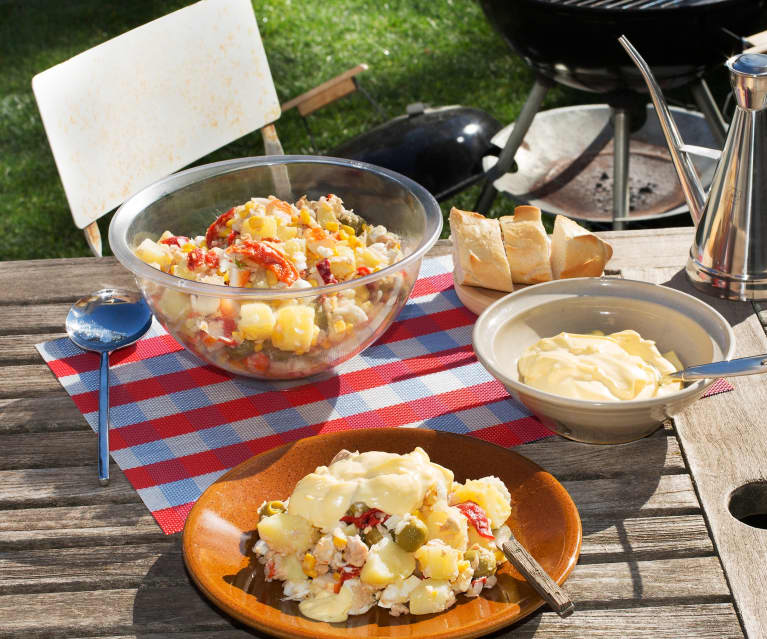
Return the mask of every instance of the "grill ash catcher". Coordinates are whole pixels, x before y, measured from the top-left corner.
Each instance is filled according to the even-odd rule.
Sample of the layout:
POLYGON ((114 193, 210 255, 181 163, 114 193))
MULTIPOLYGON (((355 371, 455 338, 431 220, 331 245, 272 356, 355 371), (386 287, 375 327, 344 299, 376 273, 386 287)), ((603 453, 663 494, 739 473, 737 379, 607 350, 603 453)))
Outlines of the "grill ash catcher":
MULTIPOLYGON (((625 34, 644 54, 662 90, 687 88, 701 113, 673 110, 683 135, 689 142, 722 149, 727 135, 726 124, 704 78, 704 73, 747 47, 749 43, 735 34, 751 33, 767 25, 767 0, 478 0, 488 20, 508 44, 536 72, 536 80, 516 121, 492 140, 501 147, 499 158, 485 158, 486 180, 475 209, 485 214, 501 189, 519 200, 537 204, 544 210, 588 221, 612 223, 614 229, 622 229, 627 222, 678 214, 685 210, 683 193, 676 180, 662 134, 658 133, 655 114, 649 114, 647 88, 640 72, 628 62, 616 39, 625 34), (541 162, 551 161, 555 153, 539 146, 548 142, 537 121, 548 112, 540 110, 547 92, 555 83, 602 96, 607 105, 600 105, 604 112, 595 115, 592 105, 571 108, 572 112, 581 111, 586 120, 598 117, 601 126, 570 158, 561 153, 547 171, 542 166, 535 181, 510 171, 523 154, 543 156, 541 162)), ((715 160, 701 156, 694 161, 705 188, 710 182, 715 160)), ((571 129, 549 135, 552 142, 577 132, 576 113, 571 113, 571 129)))

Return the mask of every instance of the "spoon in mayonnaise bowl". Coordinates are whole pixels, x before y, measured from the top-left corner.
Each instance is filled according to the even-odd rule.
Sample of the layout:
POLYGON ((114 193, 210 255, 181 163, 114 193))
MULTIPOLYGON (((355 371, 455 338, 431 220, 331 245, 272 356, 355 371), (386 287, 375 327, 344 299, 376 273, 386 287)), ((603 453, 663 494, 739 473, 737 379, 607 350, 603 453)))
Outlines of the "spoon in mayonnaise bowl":
POLYGON ((767 354, 759 355, 715 362, 703 365, 690 367, 670 373, 663 378, 673 380, 688 381, 724 377, 729 377, 749 375, 767 373, 767 354))
POLYGON ((120 289, 102 289, 77 301, 71 308, 66 319, 66 329, 69 337, 79 348, 100 353, 98 440, 99 447, 98 470, 100 485, 105 486, 109 484, 109 352, 131 345, 144 335, 151 326, 152 316, 150 309, 139 293, 120 289))

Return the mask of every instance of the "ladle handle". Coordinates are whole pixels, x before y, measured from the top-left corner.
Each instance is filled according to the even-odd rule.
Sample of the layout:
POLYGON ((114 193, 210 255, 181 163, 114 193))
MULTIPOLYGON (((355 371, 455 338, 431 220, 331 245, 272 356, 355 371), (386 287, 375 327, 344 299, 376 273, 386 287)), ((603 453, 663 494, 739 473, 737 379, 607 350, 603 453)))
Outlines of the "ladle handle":
POLYGON ((510 539, 502 544, 502 550, 509 561, 524 577, 527 581, 560 617, 564 618, 570 616, 575 610, 574 603, 570 598, 519 542, 513 535, 510 539))
POLYGON ((98 467, 99 483, 102 487, 108 485, 110 480, 109 475, 109 352, 102 352, 101 355, 99 377, 99 400, 98 423, 98 467))
POLYGON ((679 379, 683 381, 722 377, 729 377, 767 373, 767 354, 759 355, 691 367, 670 374, 669 377, 673 379, 679 379))

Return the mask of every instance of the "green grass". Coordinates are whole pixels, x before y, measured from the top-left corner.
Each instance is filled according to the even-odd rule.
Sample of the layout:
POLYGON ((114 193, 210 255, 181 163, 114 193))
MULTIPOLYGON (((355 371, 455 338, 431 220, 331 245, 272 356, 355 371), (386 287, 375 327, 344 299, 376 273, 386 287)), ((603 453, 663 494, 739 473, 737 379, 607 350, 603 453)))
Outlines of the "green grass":
MULTIPOLYGON (((533 82, 533 74, 488 25, 478 4, 471 0, 254 0, 254 6, 281 103, 360 63, 367 62, 371 69, 358 77, 389 118, 404 113, 406 105, 419 101, 435 105, 461 104, 485 109, 504 124, 514 121, 533 82)), ((101 42, 190 3, 183 0, 135 0, 127 3, 102 0, 71 0, 59 3, 24 0, 0 5, 0 237, 0 260, 82 256, 90 255, 81 231, 75 229, 29 84, 35 74, 101 42)), ((362 94, 356 92, 309 117, 317 148, 313 148, 300 117, 294 109, 278 119, 277 128, 286 154, 322 153, 383 121, 362 94)), ((256 132, 232 143, 194 164, 264 153, 260 135, 256 132)), ((585 101, 583 96, 558 87, 548 93, 544 109, 585 101)), ((472 209, 480 188, 476 186, 441 204, 446 212, 451 205, 472 209)), ((491 213, 510 210, 512 203, 499 196, 491 213)), ((99 220, 104 238, 111 215, 99 220)))

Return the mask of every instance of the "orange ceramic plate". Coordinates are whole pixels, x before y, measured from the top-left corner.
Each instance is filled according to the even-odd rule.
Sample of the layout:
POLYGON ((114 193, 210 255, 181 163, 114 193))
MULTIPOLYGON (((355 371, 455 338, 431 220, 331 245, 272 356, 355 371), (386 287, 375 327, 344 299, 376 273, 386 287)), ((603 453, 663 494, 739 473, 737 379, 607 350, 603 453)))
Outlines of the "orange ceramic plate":
POLYGON ((447 639, 479 636, 513 623, 543 605, 543 601, 507 562, 498 573, 498 584, 474 599, 459 595, 455 605, 440 614, 390 616, 386 609, 375 607, 363 615, 352 616, 344 623, 317 622, 300 615, 297 602, 281 601, 282 582, 264 582, 262 567, 251 556, 258 516, 256 509, 266 499, 286 499, 299 479, 330 460, 342 448, 361 451, 374 450, 405 453, 420 445, 434 461, 454 471, 457 482, 495 474, 503 480, 512 495, 512 513, 507 523, 519 540, 558 583, 562 584, 577 563, 581 541, 581 525, 578 512, 567 492, 554 477, 521 455, 474 438, 421 429, 372 429, 338 432, 308 438, 265 452, 239 465, 209 487, 194 506, 187 519, 183 536, 183 553, 186 564, 197 586, 222 610, 246 624, 279 637, 303 637, 315 639, 344 639, 374 637, 447 639))

